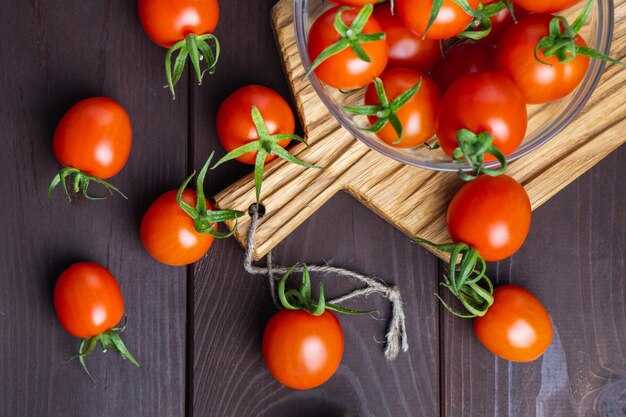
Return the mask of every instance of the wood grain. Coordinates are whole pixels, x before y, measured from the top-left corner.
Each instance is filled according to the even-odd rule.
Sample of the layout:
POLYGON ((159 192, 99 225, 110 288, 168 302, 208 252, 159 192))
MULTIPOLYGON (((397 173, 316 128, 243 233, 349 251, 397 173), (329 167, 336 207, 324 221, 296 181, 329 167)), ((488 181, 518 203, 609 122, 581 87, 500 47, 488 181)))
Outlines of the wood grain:
POLYGON ((186 82, 175 106, 163 88, 163 49, 153 44, 143 33, 136 15, 135 2, 122 1, 71 1, 55 2, 31 0, 3 5, 0 15, 0 57, 4 65, 0 73, 0 115, 2 126, 0 225, 3 232, 0 276, 0 416, 50 417, 85 416, 181 416, 184 412, 185 383, 184 360, 186 311, 185 270, 163 267, 147 255, 138 238, 139 221, 148 204, 163 191, 176 187, 186 172, 186 82), (52 153, 52 134, 63 113, 77 101, 97 94, 116 98, 129 112, 134 132, 130 161, 122 172, 110 180, 129 196, 129 201, 114 197, 101 202, 88 202, 79 197, 69 205, 59 189, 50 203, 46 196, 48 184, 60 167, 52 153), (77 352, 79 340, 64 332, 53 310, 52 291, 59 274, 73 262, 81 260, 96 261, 109 268, 120 282, 130 323, 122 338, 143 367, 138 369, 111 353, 96 352, 86 361, 97 381, 95 389, 77 362, 64 363, 77 352))
POLYGON ((494 416, 501 417, 554 416, 601 417, 622 417, 626 408, 626 334, 623 330, 626 326, 626 292, 624 262, 626 227, 626 216, 623 208, 626 203, 626 180, 623 174, 623 162, 626 157, 626 148, 622 147, 587 174, 553 198, 537 212, 527 243, 517 254, 508 260, 489 266, 489 276, 498 284, 512 283, 526 287, 538 296, 552 316, 555 333, 553 343, 542 359, 528 364, 515 364, 496 358, 477 341, 470 321, 459 320, 449 315, 442 315, 443 409, 441 414, 450 417, 494 416))
MULTIPOLYGON (((293 232, 275 252, 275 261, 290 264, 300 261, 314 263, 332 259, 334 265, 344 266, 372 274, 401 287, 406 305, 412 317, 408 330, 412 351, 388 364, 383 355, 384 346, 376 341, 383 341, 390 306, 376 296, 354 302, 353 307, 371 306, 380 310, 381 320, 365 317, 341 317, 346 339, 344 358, 338 373, 324 386, 308 392, 293 391, 280 386, 266 370, 261 354, 261 337, 264 326, 275 311, 266 280, 246 273, 242 267, 243 252, 235 240, 217 241, 207 256, 194 266, 194 292, 193 415, 202 416, 314 417, 377 416, 412 417, 416 414, 431 415, 439 409, 439 339, 438 308, 432 295, 436 290, 437 260, 344 193, 341 193, 293 232)), ((221 25, 217 32, 225 52, 215 75, 201 87, 193 90, 194 160, 196 168, 200 168, 211 149, 223 154, 216 136, 214 118, 220 103, 237 88, 252 83, 267 85, 289 98, 289 85, 281 73, 281 60, 277 52, 270 22, 252 16, 268 16, 275 0, 264 0, 247 6, 248 17, 243 23, 249 32, 255 34, 253 43, 234 26, 221 25)), ((234 163, 221 166, 209 175, 208 188, 219 189, 249 170, 249 166, 234 163)), ((354 288, 354 283, 332 277, 313 276, 315 284, 323 279, 330 294, 341 294, 354 288)), ((226 22, 241 15, 242 4, 221 2, 222 18, 226 22)))
MULTIPOLYGON (((290 149, 300 159, 323 166, 323 170, 308 170, 279 160, 269 164, 265 174, 263 200, 267 213, 258 226, 255 258, 260 258, 280 242, 339 190, 347 190, 363 203, 409 236, 419 235, 432 241, 443 241, 448 238, 445 226, 445 210, 450 199, 461 184, 454 174, 422 170, 404 165, 380 154, 355 139, 329 114, 306 77, 295 42, 292 0, 282 0, 273 8, 272 17, 280 52, 284 61, 285 69, 310 146, 297 145, 290 149)), ((562 132, 539 149, 511 164, 509 173, 523 184, 528 191, 534 209, 538 207, 624 142, 626 89, 626 73, 617 66, 609 66, 601 78, 600 83, 586 107, 562 132)), ((218 206, 246 210, 254 201, 254 184, 252 176, 248 175, 214 197, 218 206)), ((610 54, 617 59, 624 57, 626 24, 626 2, 620 0, 615 7, 616 34, 610 54)), ((249 223, 249 218, 240 221, 236 237, 244 246, 249 223)))

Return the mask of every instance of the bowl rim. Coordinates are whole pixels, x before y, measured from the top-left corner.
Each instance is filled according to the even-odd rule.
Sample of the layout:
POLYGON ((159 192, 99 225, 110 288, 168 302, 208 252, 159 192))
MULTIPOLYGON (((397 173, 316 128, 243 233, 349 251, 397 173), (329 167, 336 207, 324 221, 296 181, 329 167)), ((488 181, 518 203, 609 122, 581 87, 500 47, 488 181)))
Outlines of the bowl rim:
MULTIPOLYGON (((471 167, 465 163, 440 161, 428 161, 420 160, 393 147, 366 135, 345 117, 335 102, 328 94, 324 86, 314 73, 308 74, 308 79, 319 98, 330 113, 350 134, 369 147, 384 155, 407 165, 430 170, 454 172, 459 171, 471 171, 471 167)), ((525 147, 521 146, 506 158, 508 162, 512 162, 532 152, 561 132, 580 112, 596 89, 606 65, 605 60, 591 59, 590 65, 584 78, 574 92, 559 100, 570 100, 570 104, 563 109, 559 118, 541 129, 534 135, 541 137, 525 147)), ((614 13, 613 0, 598 0, 595 4, 599 29, 594 49, 608 55, 612 44, 614 27, 614 13)), ((308 0, 293 0, 294 26, 297 48, 305 73, 309 70, 311 63, 307 51, 307 44, 308 30, 304 17, 305 6, 308 0)), ((484 164, 488 168, 498 167, 498 161, 492 161, 484 164)))

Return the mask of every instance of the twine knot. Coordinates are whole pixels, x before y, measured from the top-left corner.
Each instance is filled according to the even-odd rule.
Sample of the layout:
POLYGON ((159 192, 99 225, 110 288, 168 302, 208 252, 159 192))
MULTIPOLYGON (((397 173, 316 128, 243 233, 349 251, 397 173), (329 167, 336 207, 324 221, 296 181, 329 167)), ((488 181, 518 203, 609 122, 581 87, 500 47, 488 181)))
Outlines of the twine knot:
MULTIPOLYGON (((397 286, 389 286, 383 281, 377 278, 363 275, 354 271, 329 265, 311 265, 307 268, 311 272, 317 272, 325 274, 333 273, 345 277, 350 278, 365 285, 365 287, 359 288, 347 294, 329 301, 335 304, 360 296, 365 296, 376 293, 390 301, 391 305, 392 315, 386 335, 386 346, 384 354, 387 360, 394 360, 398 355, 401 348, 405 353, 409 347, 406 332, 405 315, 400 291, 397 286)), ((251 221, 248 232, 246 250, 243 265, 245 270, 251 274, 258 274, 267 276, 273 301, 277 308, 281 309, 276 290, 276 274, 285 274, 290 268, 273 264, 271 251, 267 254, 265 267, 258 266, 253 264, 253 255, 255 244, 254 239, 259 219, 259 207, 254 203, 249 210, 251 221)), ((299 266, 293 269, 294 272, 302 272, 303 267, 299 266)))

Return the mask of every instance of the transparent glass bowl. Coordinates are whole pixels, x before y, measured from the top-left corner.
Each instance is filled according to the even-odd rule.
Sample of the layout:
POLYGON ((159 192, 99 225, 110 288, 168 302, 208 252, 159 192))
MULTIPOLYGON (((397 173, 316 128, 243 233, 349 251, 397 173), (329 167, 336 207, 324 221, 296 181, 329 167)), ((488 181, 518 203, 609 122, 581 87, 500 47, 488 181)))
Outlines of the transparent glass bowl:
MULTIPOLYGON (((394 147, 378 139, 375 135, 361 131, 359 127, 368 127, 366 116, 356 116, 343 110, 342 106, 362 103, 364 92, 349 96, 321 83, 313 73, 309 77, 313 87, 329 111, 350 133, 370 147, 387 156, 409 165, 437 171, 456 171, 460 169, 470 169, 466 164, 452 161, 441 149, 431 150, 424 146, 406 149, 394 147)), ((599 80, 604 67, 604 61, 592 60, 589 69, 584 79, 577 89, 565 98, 548 104, 528 106, 529 123, 525 139, 518 149, 506 158, 511 162, 529 153, 555 136, 575 117, 589 99, 599 80)), ((609 53, 613 30, 614 9, 613 0, 596 0, 593 12, 580 33, 587 42, 589 46, 605 54, 609 53)), ((307 40, 309 29, 316 18, 334 5, 324 0, 294 0, 294 16, 297 44, 302 62, 307 71, 311 64, 307 51, 307 40)), ((587 3, 584 0, 576 6, 562 13, 571 23, 587 3)), ((497 162, 484 164, 492 168, 497 162)))

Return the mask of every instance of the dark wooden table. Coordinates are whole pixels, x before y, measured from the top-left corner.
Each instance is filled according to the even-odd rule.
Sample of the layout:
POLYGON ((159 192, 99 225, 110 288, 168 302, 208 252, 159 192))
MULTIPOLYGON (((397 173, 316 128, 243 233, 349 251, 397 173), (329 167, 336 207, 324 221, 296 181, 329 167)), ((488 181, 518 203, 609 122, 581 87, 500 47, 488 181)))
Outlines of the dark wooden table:
MULTIPOLYGON (((491 277, 499 284, 511 282, 531 289, 546 305, 554 320, 556 338, 544 358, 529 364, 513 364, 493 357, 474 338, 471 322, 448 316, 434 300, 443 266, 438 260, 346 195, 337 196, 278 247, 274 255, 282 263, 317 262, 332 258, 336 264, 378 276, 401 287, 408 315, 410 351, 389 364, 382 353, 388 306, 375 296, 357 303, 380 309, 381 321, 368 317, 342 318, 346 339, 345 357, 336 375, 324 387, 301 393, 281 387, 265 370, 260 349, 262 328, 274 311, 265 280, 246 274, 241 267, 243 252, 234 240, 218 241, 203 260, 190 268, 167 267, 156 262, 144 251, 138 237, 139 221, 150 202, 164 191, 177 187, 193 168, 199 168, 212 149, 223 155, 215 135, 215 115, 220 102, 237 87, 258 82, 289 96, 270 27, 269 12, 274 0, 224 0, 218 33, 224 50, 217 73, 198 88, 187 73, 174 103, 164 88, 163 49, 153 44, 142 31, 133 0, 27 0, 0 5, 0 113, 2 129, 0 221, 3 253, 0 259, 0 417, 134 416, 288 417, 521 416, 626 416, 626 288, 624 267, 626 246, 626 148, 622 147, 538 210, 528 241, 515 257, 490 267, 491 277), (51 203, 46 200, 46 188, 58 168, 51 149, 52 132, 63 113, 78 100, 95 95, 113 96, 130 112, 135 138, 128 166, 113 180, 131 199, 112 198, 100 203, 79 199, 69 204, 59 191, 51 203), (130 321, 124 340, 143 366, 139 370, 111 354, 96 353, 87 361, 99 384, 94 388, 77 363, 63 363, 77 349, 78 341, 62 331, 54 312, 51 291, 60 272, 78 259, 96 261, 110 268, 121 284, 130 321)), ((233 162, 215 171, 207 182, 211 193, 219 191, 250 169, 233 162)), ((350 283, 326 277, 330 293, 339 294, 351 289, 350 283)))

